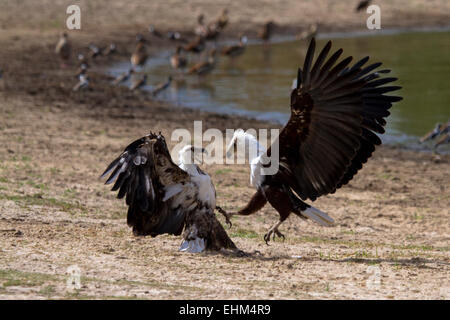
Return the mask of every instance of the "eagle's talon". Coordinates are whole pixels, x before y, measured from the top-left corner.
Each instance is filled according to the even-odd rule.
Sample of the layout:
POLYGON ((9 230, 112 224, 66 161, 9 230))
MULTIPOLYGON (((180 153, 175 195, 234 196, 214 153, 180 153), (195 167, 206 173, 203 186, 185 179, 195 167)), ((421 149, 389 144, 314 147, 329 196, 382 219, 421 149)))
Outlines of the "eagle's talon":
POLYGON ((230 229, 232 227, 231 216, 235 213, 227 213, 225 210, 218 206, 216 206, 217 211, 222 214, 225 218, 225 221, 228 225, 230 229))

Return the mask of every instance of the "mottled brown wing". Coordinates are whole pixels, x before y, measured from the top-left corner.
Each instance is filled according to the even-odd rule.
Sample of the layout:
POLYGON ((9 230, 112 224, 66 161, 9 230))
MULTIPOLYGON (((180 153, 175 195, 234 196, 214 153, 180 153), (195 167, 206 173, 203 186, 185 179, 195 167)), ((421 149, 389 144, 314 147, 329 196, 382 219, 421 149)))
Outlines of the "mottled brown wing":
POLYGON ((303 200, 309 199, 314 200, 319 196, 335 192, 337 188, 348 183, 372 154, 381 141, 375 133, 384 133, 385 118, 390 114, 388 110, 394 102, 401 100, 401 97, 389 96, 383 94, 402 88, 397 86, 383 86, 398 79, 394 78, 381 78, 381 73, 388 73, 389 69, 373 72, 381 63, 364 66, 370 58, 366 57, 349 67, 352 57, 348 57, 335 64, 343 52, 340 48, 326 60, 332 46, 330 41, 326 44, 313 64, 315 42, 314 37, 310 43, 305 60, 303 70, 299 69, 296 89, 291 93, 291 117, 279 135, 280 168, 276 176, 286 182, 303 200))
POLYGON ((165 199, 166 191, 179 184, 188 183, 190 179, 189 175, 178 167, 172 160, 163 135, 150 134, 135 141, 125 148, 124 152, 109 165, 101 177, 110 175, 105 184, 110 184, 115 182, 112 191, 118 191, 118 198, 126 197, 126 203, 129 207, 127 218, 128 225, 132 227, 135 234, 155 236, 159 234, 166 233, 179 235, 184 227, 185 213, 181 210, 171 210, 165 199))

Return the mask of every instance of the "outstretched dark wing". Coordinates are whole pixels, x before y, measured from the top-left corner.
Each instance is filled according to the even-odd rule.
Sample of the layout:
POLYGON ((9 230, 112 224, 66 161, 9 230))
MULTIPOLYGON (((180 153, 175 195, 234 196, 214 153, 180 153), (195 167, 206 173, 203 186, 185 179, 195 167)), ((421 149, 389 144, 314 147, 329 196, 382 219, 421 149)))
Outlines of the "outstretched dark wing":
POLYGON ((386 70, 373 72, 381 63, 366 65, 370 57, 364 58, 349 67, 352 57, 348 57, 335 64, 344 51, 339 49, 327 59, 331 46, 331 40, 326 44, 313 64, 315 40, 311 39, 305 60, 303 70, 299 69, 296 89, 291 93, 291 117, 279 136, 280 168, 276 175, 284 181, 304 200, 309 199, 314 200, 319 196, 335 192, 339 188, 349 182, 371 155, 381 141, 375 133, 384 133, 385 118, 390 114, 388 110, 394 102, 401 100, 401 97, 384 95, 387 93, 402 88, 397 86, 383 86, 397 80, 396 78, 381 78, 382 74, 390 72, 386 70))
POLYGON ((126 197, 126 203, 129 207, 127 218, 128 225, 133 227, 133 233, 140 235, 150 235, 155 236, 162 233, 181 234, 185 220, 185 212, 182 207, 172 208, 168 199, 183 191, 183 187, 190 183, 189 175, 172 162, 165 140, 163 136, 151 133, 146 136, 135 141, 125 148, 124 152, 109 165, 101 177, 110 175, 105 184, 110 184, 115 182, 112 191, 118 191, 118 198, 126 197))

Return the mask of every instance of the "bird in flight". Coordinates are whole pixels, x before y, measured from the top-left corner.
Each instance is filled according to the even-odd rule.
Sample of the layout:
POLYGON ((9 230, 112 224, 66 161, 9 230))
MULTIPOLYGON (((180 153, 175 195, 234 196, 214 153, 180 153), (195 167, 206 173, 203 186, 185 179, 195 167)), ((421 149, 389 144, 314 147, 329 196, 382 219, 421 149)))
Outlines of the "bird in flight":
POLYGON ((256 188, 256 192, 245 207, 234 213, 226 213, 227 221, 234 214, 247 215, 257 212, 268 202, 280 214, 280 219, 266 234, 264 238, 267 244, 272 236, 285 237, 278 228, 291 212, 302 218, 308 218, 324 226, 333 226, 334 220, 326 214, 303 201, 314 201, 319 197, 333 193, 351 180, 368 160, 381 141, 377 134, 384 134, 385 118, 390 114, 389 110, 394 102, 400 101, 402 97, 385 95, 402 87, 389 85, 398 79, 391 77, 383 77, 389 70, 374 71, 381 63, 367 64, 369 57, 365 57, 351 66, 352 57, 348 57, 335 64, 343 53, 341 48, 328 57, 332 46, 331 40, 326 44, 313 63, 316 45, 314 37, 310 42, 302 69, 298 69, 297 83, 291 94, 291 117, 273 144, 266 150, 260 145, 255 137, 241 130, 236 131, 227 149, 227 156, 231 155, 239 143, 246 143, 253 146, 254 154, 245 151, 251 165, 251 183, 256 188), (274 161, 278 163, 277 173, 266 174, 268 166, 274 161), (274 157, 270 157, 273 150, 274 157))

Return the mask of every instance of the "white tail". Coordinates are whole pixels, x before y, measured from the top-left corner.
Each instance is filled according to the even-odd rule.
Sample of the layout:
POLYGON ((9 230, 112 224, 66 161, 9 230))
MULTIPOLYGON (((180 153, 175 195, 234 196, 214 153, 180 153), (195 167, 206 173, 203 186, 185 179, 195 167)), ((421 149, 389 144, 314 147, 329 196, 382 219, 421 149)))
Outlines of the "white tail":
POLYGON ((315 208, 311 206, 307 209, 306 210, 301 212, 302 214, 310 219, 323 226, 329 227, 334 225, 334 220, 329 216, 325 213, 316 208, 315 208))

